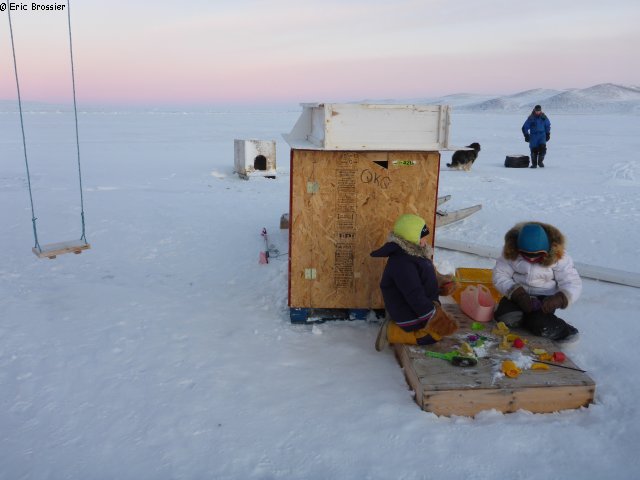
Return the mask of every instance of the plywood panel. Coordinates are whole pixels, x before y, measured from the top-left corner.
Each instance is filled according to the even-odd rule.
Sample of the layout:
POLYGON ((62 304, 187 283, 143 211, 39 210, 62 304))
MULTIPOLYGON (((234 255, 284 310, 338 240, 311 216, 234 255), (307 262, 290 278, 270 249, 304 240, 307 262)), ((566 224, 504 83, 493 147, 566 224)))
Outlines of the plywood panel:
POLYGON ((378 285, 385 261, 371 258, 369 253, 383 244, 396 218, 403 213, 414 213, 424 217, 431 231, 434 230, 440 155, 436 152, 337 152, 310 150, 293 150, 291 161, 290 262, 290 306, 312 308, 384 308, 378 285))

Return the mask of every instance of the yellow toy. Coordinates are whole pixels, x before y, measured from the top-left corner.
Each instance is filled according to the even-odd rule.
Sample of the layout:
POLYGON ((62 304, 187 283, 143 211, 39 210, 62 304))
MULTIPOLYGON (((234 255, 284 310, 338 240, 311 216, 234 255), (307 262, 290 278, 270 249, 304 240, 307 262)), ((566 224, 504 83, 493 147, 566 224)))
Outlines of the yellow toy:
POLYGON ((500 336, 505 336, 509 334, 510 332, 509 328, 508 328, 504 322, 498 322, 496 326, 492 331, 492 334, 500 336))
POLYGON ((502 362, 501 370, 506 376, 510 378, 514 378, 518 377, 521 372, 521 369, 517 367, 517 365, 511 360, 506 360, 502 362))

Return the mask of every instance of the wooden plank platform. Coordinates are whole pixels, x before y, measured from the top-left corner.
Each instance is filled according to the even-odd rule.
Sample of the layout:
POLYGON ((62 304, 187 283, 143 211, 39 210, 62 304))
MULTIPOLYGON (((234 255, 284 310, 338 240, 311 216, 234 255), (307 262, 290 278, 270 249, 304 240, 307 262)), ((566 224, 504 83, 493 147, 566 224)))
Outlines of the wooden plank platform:
MULTIPOLYGON (((523 369, 519 377, 511 378, 499 374, 502 361, 520 354, 534 358, 533 349, 543 349, 550 353, 563 350, 560 346, 549 340, 532 336, 523 331, 511 330, 528 343, 523 349, 512 348, 507 351, 499 349, 500 337, 490 333, 496 322, 486 322, 484 331, 475 331, 471 329, 472 320, 462 313, 457 304, 448 304, 443 307, 459 321, 461 329, 453 336, 443 339, 440 343, 428 347, 393 345, 398 360, 404 370, 407 381, 415 393, 415 400, 423 410, 446 416, 456 415, 471 416, 488 409, 495 409, 504 413, 514 412, 521 409, 537 413, 547 413, 587 406, 594 401, 596 383, 584 372, 550 365, 548 370, 523 369), (488 337, 475 367, 457 367, 442 359, 426 357, 424 350, 429 350, 445 353, 456 349, 473 333, 488 337)), ((561 365, 578 368, 568 357, 561 365)))
POLYGON ((62 242, 49 244, 42 246, 40 250, 35 247, 32 248, 33 253, 40 258, 45 258, 54 259, 56 256, 68 253, 72 253, 79 254, 83 251, 91 248, 89 244, 82 240, 75 240, 73 241, 62 242))

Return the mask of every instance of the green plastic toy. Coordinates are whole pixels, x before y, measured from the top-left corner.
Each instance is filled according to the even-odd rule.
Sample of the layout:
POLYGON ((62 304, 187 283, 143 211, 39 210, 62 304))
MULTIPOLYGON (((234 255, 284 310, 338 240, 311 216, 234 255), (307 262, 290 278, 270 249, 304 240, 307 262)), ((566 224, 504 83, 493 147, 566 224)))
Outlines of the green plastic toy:
POLYGON ((477 365, 477 358, 470 356, 462 354, 457 351, 453 351, 446 353, 441 353, 430 351, 425 351, 425 355, 429 357, 442 359, 450 362, 453 366, 468 367, 477 365))

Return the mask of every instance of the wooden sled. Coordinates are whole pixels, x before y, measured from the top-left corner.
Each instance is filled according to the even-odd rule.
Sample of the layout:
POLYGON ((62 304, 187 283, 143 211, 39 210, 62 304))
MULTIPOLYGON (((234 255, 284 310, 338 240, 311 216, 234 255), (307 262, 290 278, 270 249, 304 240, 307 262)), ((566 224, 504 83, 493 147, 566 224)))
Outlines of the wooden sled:
POLYGON ((86 250, 91 248, 90 244, 83 240, 76 240, 74 241, 62 242, 44 245, 39 249, 35 247, 32 248, 33 253, 39 258, 44 258, 55 259, 56 256, 68 253, 81 254, 83 250, 86 250))
POLYGON ((448 225, 462 220, 473 214, 481 209, 483 205, 479 204, 474 206, 461 209, 449 212, 437 210, 436 215, 436 227, 440 227, 448 225))

